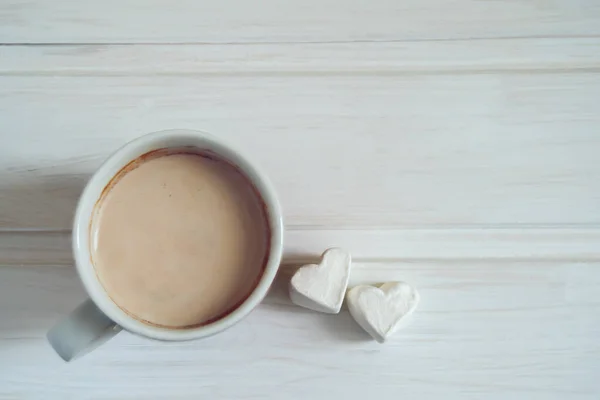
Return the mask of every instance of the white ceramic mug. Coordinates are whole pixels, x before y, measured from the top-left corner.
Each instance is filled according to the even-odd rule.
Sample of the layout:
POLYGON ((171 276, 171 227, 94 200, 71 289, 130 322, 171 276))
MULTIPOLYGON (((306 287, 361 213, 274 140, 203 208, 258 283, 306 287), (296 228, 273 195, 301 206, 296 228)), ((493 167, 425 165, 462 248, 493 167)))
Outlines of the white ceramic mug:
POLYGON ((148 134, 128 143, 107 159, 90 179, 80 198, 75 216, 72 235, 72 242, 75 264, 81 280, 90 298, 82 304, 63 320, 59 322, 48 332, 47 337, 51 345, 64 360, 69 361, 95 348, 123 329, 148 338, 169 341, 179 341, 203 338, 217 333, 232 326, 252 311, 262 301, 274 279, 280 263, 283 245, 283 226, 281 210, 273 187, 262 173, 244 157, 220 140, 203 132, 187 130, 169 130, 148 134), (103 190, 117 173, 130 162, 153 150, 168 148, 179 148, 185 146, 191 146, 216 153, 242 170, 252 182, 262 197, 268 216, 271 235, 269 255, 265 270, 258 284, 250 295, 237 309, 220 319, 207 325, 188 329, 170 329, 149 325, 131 317, 112 301, 97 278, 91 259, 90 248, 90 229, 94 208, 103 190))

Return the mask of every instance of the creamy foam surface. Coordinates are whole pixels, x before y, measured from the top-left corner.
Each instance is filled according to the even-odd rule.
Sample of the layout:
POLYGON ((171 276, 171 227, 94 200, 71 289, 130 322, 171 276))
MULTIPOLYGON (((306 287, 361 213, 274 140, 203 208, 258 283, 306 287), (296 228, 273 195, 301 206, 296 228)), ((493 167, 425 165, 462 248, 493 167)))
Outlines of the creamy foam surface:
POLYGON ((118 175, 97 206, 96 214, 92 227, 92 259, 99 280, 113 301, 131 316, 150 324, 178 328, 202 325, 213 321, 232 311, 250 295, 263 273, 269 249, 269 231, 266 213, 261 199, 245 176, 226 162, 204 155, 184 153, 151 156, 118 175))

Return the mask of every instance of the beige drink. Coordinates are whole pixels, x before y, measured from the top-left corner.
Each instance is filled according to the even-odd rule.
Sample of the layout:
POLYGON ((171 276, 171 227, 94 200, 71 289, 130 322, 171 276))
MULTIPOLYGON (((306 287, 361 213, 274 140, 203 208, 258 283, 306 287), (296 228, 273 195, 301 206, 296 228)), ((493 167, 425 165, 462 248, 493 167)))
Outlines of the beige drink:
POLYGON ((176 151, 159 150, 141 157, 123 169, 106 188, 96 207, 91 230, 92 261, 99 280, 113 301, 129 315, 148 324, 174 328, 187 328, 203 325, 217 320, 232 311, 249 296, 261 278, 269 253, 269 226, 263 201, 248 179, 235 167, 211 154, 198 154, 186 150, 176 151))

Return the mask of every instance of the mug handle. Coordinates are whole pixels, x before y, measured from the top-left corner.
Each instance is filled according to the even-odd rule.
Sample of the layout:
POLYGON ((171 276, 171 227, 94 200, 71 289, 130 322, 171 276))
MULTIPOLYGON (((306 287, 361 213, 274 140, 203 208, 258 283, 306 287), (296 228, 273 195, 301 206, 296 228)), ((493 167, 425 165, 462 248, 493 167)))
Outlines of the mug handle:
POLYGON ((68 362, 89 352, 102 344, 114 336, 121 331, 121 327, 106 316, 94 303, 91 299, 87 299, 66 317, 51 328, 48 332, 46 336, 50 344, 59 356, 64 360, 68 362))

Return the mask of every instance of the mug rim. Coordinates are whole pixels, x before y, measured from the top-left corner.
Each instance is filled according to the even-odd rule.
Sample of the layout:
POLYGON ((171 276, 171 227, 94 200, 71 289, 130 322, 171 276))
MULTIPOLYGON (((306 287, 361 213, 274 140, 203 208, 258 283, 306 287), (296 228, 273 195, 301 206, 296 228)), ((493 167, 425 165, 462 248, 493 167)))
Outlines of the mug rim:
POLYGON ((92 175, 79 198, 73 223, 72 238, 73 253, 78 274, 88 295, 100 310, 123 329, 142 336, 159 340, 176 341, 196 339, 213 335, 227 329, 241 320, 253 310, 263 299, 271 286, 279 267, 283 250, 283 217, 274 187, 263 172, 232 146, 221 139, 202 131, 186 129, 169 129, 146 134, 128 142, 112 153, 92 175), (90 248, 90 228, 93 216, 93 211, 101 193, 120 169, 147 152, 161 148, 172 148, 180 146, 161 146, 160 143, 179 140, 184 145, 202 147, 214 152, 232 163, 241 170, 256 188, 264 203, 270 230, 270 244, 267 261, 261 278, 250 294, 237 308, 215 321, 208 324, 190 328, 171 328, 148 324, 129 315, 112 300, 98 279, 92 260, 90 248), (150 150, 143 150, 149 146, 150 150))

